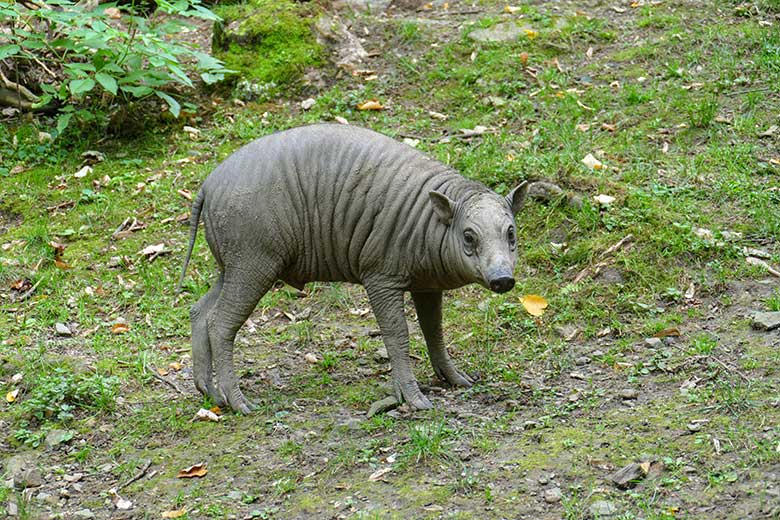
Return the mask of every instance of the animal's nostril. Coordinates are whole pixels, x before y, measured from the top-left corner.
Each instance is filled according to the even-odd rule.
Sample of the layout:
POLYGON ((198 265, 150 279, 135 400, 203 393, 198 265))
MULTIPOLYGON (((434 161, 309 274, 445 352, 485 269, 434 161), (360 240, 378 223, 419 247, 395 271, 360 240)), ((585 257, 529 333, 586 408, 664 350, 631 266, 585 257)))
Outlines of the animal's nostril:
POLYGON ((502 277, 491 280, 489 284, 491 289, 495 292, 501 293, 506 292, 510 290, 514 287, 515 283, 514 279, 510 277, 502 277))

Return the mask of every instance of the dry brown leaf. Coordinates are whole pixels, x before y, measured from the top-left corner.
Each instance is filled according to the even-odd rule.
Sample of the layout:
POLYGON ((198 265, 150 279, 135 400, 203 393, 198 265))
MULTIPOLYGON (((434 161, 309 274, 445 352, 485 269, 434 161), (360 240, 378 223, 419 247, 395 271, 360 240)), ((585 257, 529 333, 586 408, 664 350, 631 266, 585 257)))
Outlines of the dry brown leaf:
POLYGON ((128 332, 130 329, 129 325, 128 325, 124 323, 115 323, 111 328, 111 333, 117 335, 122 334, 128 332))
POLYGON ((58 259, 56 260, 55 261, 55 266, 60 269, 64 270, 68 270, 72 268, 71 267, 70 265, 58 259))
POLYGON ((381 468, 372 473, 369 477, 369 481, 375 482, 380 480, 388 473, 394 469, 390 466, 381 468))
POLYGON ((677 327, 669 327, 658 332, 653 336, 657 338, 672 337, 678 337, 682 335, 677 327))
POLYGON ((358 110, 364 111, 373 110, 377 111, 379 110, 383 110, 385 107, 380 103, 376 100, 369 100, 364 102, 357 105, 358 110))
POLYGON ((221 409, 219 406, 215 406, 209 409, 209 410, 214 413, 218 415, 221 415, 221 409))
POLYGON ((175 510, 167 511, 162 513, 162 518, 165 519, 172 519, 179 518, 185 515, 188 512, 184 509, 178 509, 180 510, 175 510))
POLYGON ((526 67, 528 63, 529 58, 529 54, 526 52, 522 52, 519 57, 521 63, 523 67, 526 67))
POLYGON ((192 200, 192 193, 188 190, 184 189, 180 189, 176 191, 178 192, 177 193, 186 199, 190 201, 192 200))
POLYGON ((165 376, 168 374, 168 370, 164 368, 160 367, 156 369, 156 372, 161 376, 165 376))
POLYGON ((538 295, 530 294, 520 298, 521 303, 528 313, 536 317, 542 316, 548 306, 548 301, 543 297, 538 295))
POLYGON ((205 463, 200 463, 179 471, 176 478, 185 478, 202 477, 206 475, 208 471, 205 466, 205 463))
POLYGON ((172 362, 170 363, 169 364, 169 368, 173 370, 177 371, 181 370, 182 366, 181 363, 177 362, 172 362))
POLYGON ((104 14, 110 18, 115 20, 121 18, 121 13, 119 9, 115 7, 109 7, 104 10, 104 14))
POLYGON ((14 389, 16 390, 9 391, 6 395, 6 400, 9 404, 14 402, 16 399, 18 395, 19 391, 19 389, 14 389))

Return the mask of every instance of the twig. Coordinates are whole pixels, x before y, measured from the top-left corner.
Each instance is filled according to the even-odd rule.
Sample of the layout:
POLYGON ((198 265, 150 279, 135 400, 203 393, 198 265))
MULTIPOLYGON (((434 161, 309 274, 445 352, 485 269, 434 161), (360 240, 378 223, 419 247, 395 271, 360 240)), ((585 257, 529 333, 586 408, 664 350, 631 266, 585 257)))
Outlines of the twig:
POLYGON ((27 291, 19 297, 16 301, 22 301, 30 297, 37 287, 38 287, 42 280, 42 278, 41 278, 27 291))
POLYGON ((139 472, 127 481, 117 487, 117 491, 121 490, 134 482, 138 481, 140 479, 144 476, 150 467, 152 462, 149 458, 139 472))
POLYGON ((634 240, 634 236, 631 233, 606 250, 601 254, 599 258, 605 258, 623 247, 634 240))
POLYGON ((149 367, 145 365, 144 367, 147 372, 151 374, 155 378, 160 381, 170 386, 182 395, 189 395, 180 388, 173 382, 166 379, 153 370, 149 370, 149 367))
POLYGON ((587 277, 596 276, 602 268, 607 266, 610 261, 605 259, 634 240, 633 234, 629 234, 600 254, 598 258, 604 260, 594 265, 589 265, 579 272, 572 282, 572 285, 575 285, 587 277))
POLYGON ((730 96, 735 96, 750 93, 757 92, 761 92, 765 91, 770 90, 771 86, 766 86, 762 87, 759 87, 728 93, 725 95, 730 96))
POLYGON ((56 205, 47 207, 46 209, 48 212, 52 212, 61 209, 63 209, 71 207, 75 205, 75 201, 66 201, 56 205))

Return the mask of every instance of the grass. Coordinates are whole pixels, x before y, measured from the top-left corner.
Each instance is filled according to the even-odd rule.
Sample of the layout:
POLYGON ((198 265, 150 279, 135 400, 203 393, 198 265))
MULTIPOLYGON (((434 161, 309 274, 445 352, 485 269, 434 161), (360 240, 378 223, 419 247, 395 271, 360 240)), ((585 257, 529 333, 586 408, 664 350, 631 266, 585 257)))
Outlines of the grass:
MULTIPOLYGON (((714 505, 726 514, 764 516, 769 474, 778 463, 777 350, 743 318, 749 310, 780 310, 780 297, 762 270, 745 264, 743 247, 763 249, 774 267, 780 264, 780 203, 776 139, 757 135, 777 122, 780 61, 776 28, 760 23, 778 11, 773 2, 717 2, 718 12, 679 2, 564 14, 548 2, 522 6, 515 14, 504 13, 504 4, 483 0, 478 14, 460 18, 436 4, 430 11, 379 18, 357 13, 349 21, 378 55, 366 66, 380 75, 376 82, 345 74, 298 95, 300 73, 323 58, 303 33, 308 22, 296 7, 275 3, 281 14, 263 19, 263 30, 289 32, 297 43, 284 55, 276 44, 235 56, 263 81, 290 84, 243 108, 214 96, 207 111, 181 122, 201 129, 196 137, 179 131, 176 123, 124 141, 76 131, 54 142, 37 140, 46 120, 0 127, 0 392, 19 390, 15 402, 0 405, 3 453, 32 450, 45 464, 92 475, 72 509, 102 506, 105 490, 129 480, 151 459, 147 475, 121 492, 150 517, 185 506, 191 518, 247 517, 460 518, 544 517, 587 518, 594 499, 614 502, 623 518, 699 518, 714 505), (250 139, 302 124, 333 120, 337 116, 399 138, 416 134, 421 150, 503 193, 525 178, 549 178, 582 201, 529 204, 518 219, 517 289, 501 296, 470 286, 446 295, 444 330, 454 362, 482 378, 472 390, 431 392, 436 411, 363 417, 369 405, 386 394, 387 364, 374 358, 382 343, 362 289, 340 284, 309 284, 305 295, 282 285, 267 294, 238 338, 236 353, 241 385, 260 410, 246 418, 225 413, 220 423, 190 422, 204 402, 191 388, 188 308, 208 287, 215 268, 201 233, 182 295, 173 294, 187 237, 188 198, 220 161, 250 139), (624 493, 607 483, 610 472, 645 456, 665 462, 664 474, 624 493), (475 43, 467 32, 512 19, 531 26, 539 34, 510 43, 475 43), (518 298, 526 293, 544 295, 550 306, 539 320, 527 315, 518 298), (83 180, 74 177, 87 149, 98 149, 107 157, 83 180), (74 432, 58 451, 35 446, 55 427, 74 432), (210 474, 194 483, 174 478, 178 470, 205 460, 210 474), (563 491, 560 504, 544 503, 542 474, 563 491), (652 347, 643 340, 674 326, 682 334, 652 347), (476 139, 441 138, 480 125, 492 131, 476 139), (379 113, 360 112, 355 105, 373 97, 388 107, 379 113), (160 242, 172 252, 151 260, 138 252, 160 242), (602 262, 602 273, 573 284, 575 275, 602 262), (607 167, 592 171, 580 161, 593 152, 607 167), (140 222, 137 232, 113 234, 128 217, 140 222), (631 233, 632 244, 604 257, 603 252, 631 233), (599 193, 616 197, 608 208, 592 202, 599 193), (318 101, 309 111, 300 111, 299 100, 310 95, 318 101), (56 323, 68 324, 72 337, 57 336, 56 323), (639 390, 636 400, 619 397, 625 387, 639 390), (160 371, 186 395, 152 375, 160 371), (58 265, 53 241, 66 245, 58 265), (392 469, 377 481, 368 478, 380 468, 392 469), (253 500, 228 499, 232 489, 253 500), (611 281, 602 274, 606 267, 620 275, 611 281), (687 424, 705 420, 695 432, 687 424)), ((412 349, 420 382, 432 382, 423 340, 412 323, 412 349)), ((222 5, 225 19, 240 19, 243 6, 222 5)), ((0 486, 0 513, 13 492, 0 486)), ((24 507, 46 509, 35 500, 24 507)))

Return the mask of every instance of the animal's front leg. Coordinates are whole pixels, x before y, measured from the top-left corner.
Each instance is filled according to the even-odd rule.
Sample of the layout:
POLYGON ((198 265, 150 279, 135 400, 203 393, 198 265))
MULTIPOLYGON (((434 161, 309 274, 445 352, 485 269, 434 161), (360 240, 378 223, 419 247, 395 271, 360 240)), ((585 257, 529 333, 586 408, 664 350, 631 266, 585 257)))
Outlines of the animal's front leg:
POLYGON ((421 392, 411 369, 409 354, 409 339, 403 304, 403 291, 399 289, 393 289, 374 284, 367 283, 366 288, 372 308, 382 333, 383 338, 391 363, 394 390, 398 399, 407 402, 412 409, 429 409, 433 407, 431 403, 421 392))
POLYGON ((415 305, 418 318, 428 349, 430 360, 435 372, 439 378, 453 386, 464 387, 470 387, 473 383, 472 378, 455 367, 447 351, 444 343, 441 324, 442 320, 442 292, 413 292, 412 297, 415 305))

